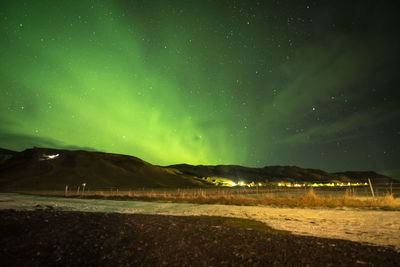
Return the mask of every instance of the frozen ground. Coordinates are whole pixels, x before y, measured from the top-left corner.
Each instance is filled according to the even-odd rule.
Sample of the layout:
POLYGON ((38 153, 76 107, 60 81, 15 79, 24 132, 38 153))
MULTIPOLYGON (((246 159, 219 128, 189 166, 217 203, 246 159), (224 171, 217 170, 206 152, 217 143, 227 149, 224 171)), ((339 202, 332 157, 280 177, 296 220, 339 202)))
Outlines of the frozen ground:
POLYGON ((130 201, 97 200, 91 199, 70 199, 62 198, 0 193, 0 209, 33 209, 37 205, 45 206, 50 205, 60 210, 68 210, 94 212, 109 212, 178 215, 190 216, 195 215, 225 216, 230 217, 248 218, 264 222, 275 229, 288 230, 295 234, 332 238, 344 239, 384 246, 392 246, 400 253, 400 211, 387 211, 345 208, 335 209, 313 208, 280 208, 260 206, 209 205, 152 202, 130 201))

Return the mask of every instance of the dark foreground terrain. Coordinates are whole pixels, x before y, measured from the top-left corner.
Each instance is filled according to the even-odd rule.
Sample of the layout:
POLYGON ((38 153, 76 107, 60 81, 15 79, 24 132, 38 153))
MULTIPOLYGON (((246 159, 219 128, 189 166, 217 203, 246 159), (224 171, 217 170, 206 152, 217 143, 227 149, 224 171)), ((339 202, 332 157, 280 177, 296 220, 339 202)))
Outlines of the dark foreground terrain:
POLYGON ((6 210, 0 211, 0 261, 2 266, 112 266, 128 265, 133 266, 143 265, 148 266, 168 265, 189 266, 207 266, 242 265, 246 266, 285 265, 296 266, 305 265, 330 266, 353 265, 398 266, 400 262, 400 254, 389 248, 375 247, 348 241, 290 235, 286 232, 276 231, 260 223, 246 220, 208 217, 184 217, 153 215, 102 213, 94 213, 55 211, 51 209, 34 211, 22 211, 6 210))

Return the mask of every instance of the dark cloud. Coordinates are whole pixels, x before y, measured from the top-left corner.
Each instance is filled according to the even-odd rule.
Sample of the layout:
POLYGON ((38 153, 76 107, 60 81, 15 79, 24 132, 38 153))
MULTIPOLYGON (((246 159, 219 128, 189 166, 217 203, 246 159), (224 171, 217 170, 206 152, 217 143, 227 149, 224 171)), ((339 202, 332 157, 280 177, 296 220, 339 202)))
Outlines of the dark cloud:
POLYGON ((49 148, 54 148, 72 150, 78 150, 97 151, 95 148, 82 146, 70 145, 64 143, 64 142, 50 138, 38 136, 4 132, 0 130, 0 147, 2 148, 14 150, 21 151, 25 149, 34 147, 49 148))

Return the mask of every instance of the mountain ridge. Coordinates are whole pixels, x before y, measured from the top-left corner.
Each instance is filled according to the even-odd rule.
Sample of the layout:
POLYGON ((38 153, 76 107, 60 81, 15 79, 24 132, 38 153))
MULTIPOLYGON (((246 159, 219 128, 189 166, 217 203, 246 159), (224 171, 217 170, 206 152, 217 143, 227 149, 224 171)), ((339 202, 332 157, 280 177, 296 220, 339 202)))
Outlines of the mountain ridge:
POLYGON ((154 188, 199 187, 212 185, 203 177, 217 177, 228 178, 235 182, 239 181, 262 183, 266 184, 280 182, 319 182, 323 183, 332 182, 366 182, 369 177, 373 183, 384 183, 393 182, 392 178, 372 171, 358 172, 353 171, 330 173, 317 169, 302 168, 295 166, 266 166, 262 168, 254 168, 236 165, 200 165, 178 164, 166 166, 160 166, 154 165, 134 156, 110 153, 79 150, 72 150, 45 148, 36 147, 19 152, 6 149, 0 149, 0 190, 21 189, 55 189, 62 190, 67 185, 75 188, 85 182, 93 188, 154 188))
POLYGON ((266 166, 262 168, 253 168, 236 165, 197 165, 195 166, 187 164, 168 165, 167 167, 178 169, 183 173, 201 178, 201 177, 218 176, 229 178, 240 178, 248 183, 252 181, 266 183, 283 181, 294 182, 363 182, 361 183, 367 182, 369 177, 374 183, 385 183, 392 182, 393 179, 387 176, 371 171, 350 171, 329 173, 319 169, 303 168, 296 166, 266 166))
POLYGON ((32 148, 17 153, 0 165, 0 189, 54 189, 63 190, 65 186, 76 187, 84 183, 93 188, 108 188, 117 187, 121 188, 174 187, 194 187, 203 186, 205 182, 195 178, 183 174, 176 170, 168 169, 148 163, 136 157, 111 153, 97 152, 90 152, 82 150, 77 150, 73 151, 60 149, 38 148, 32 148))

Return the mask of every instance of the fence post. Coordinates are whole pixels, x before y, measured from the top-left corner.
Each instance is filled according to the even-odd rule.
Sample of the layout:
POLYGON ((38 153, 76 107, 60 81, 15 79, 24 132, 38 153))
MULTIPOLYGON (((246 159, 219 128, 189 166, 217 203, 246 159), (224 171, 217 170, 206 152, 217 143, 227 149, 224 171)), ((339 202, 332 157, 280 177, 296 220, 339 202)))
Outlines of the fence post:
POLYGON ((86 187, 86 183, 82 183, 82 193, 81 197, 85 196, 84 195, 85 187, 86 187))
POLYGON ((368 178, 368 180, 369 184, 373 199, 375 200, 375 197, 374 192, 370 178, 368 178))

